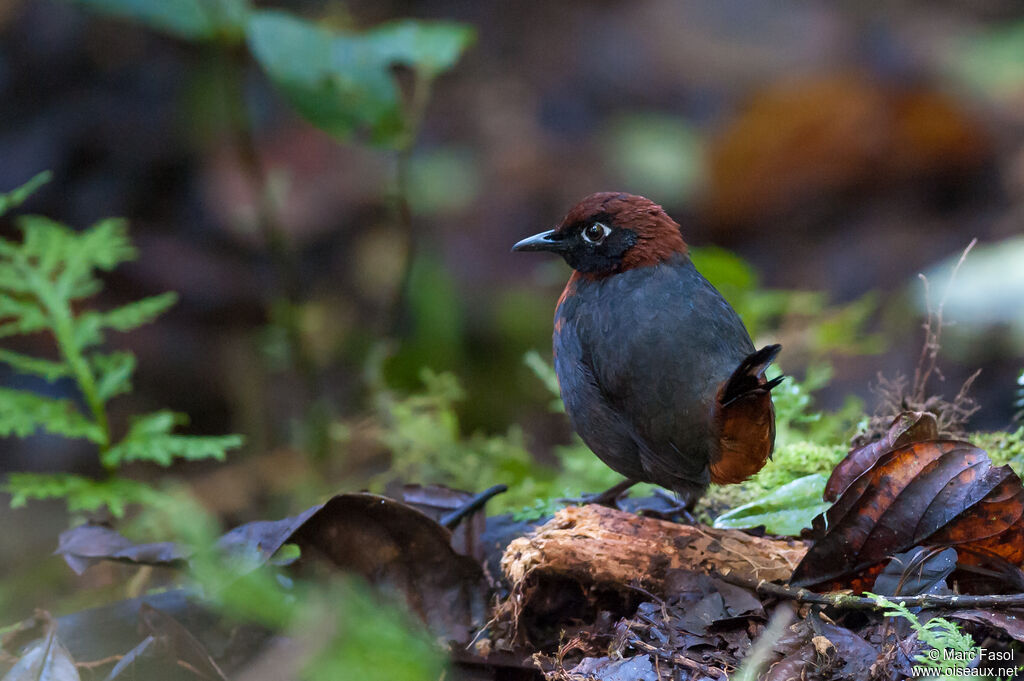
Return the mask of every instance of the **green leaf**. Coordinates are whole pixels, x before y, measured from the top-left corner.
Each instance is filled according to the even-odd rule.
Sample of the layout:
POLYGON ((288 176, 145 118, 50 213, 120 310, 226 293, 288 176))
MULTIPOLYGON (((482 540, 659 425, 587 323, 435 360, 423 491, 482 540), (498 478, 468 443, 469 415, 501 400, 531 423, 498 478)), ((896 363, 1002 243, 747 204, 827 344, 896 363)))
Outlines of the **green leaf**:
POLYGON ((728 250, 713 246, 690 248, 690 257, 697 269, 717 288, 722 291, 727 290, 736 295, 746 292, 759 286, 758 277, 751 265, 735 254, 728 250))
POLYGON ((168 292, 145 298, 105 312, 91 310, 81 313, 75 323, 74 335, 75 343, 81 348, 86 348, 103 342, 103 330, 110 329, 121 332, 126 332, 153 321, 177 302, 177 293, 168 292))
POLYGON ((812 519, 827 509, 831 505, 821 499, 827 479, 824 474, 812 474, 795 480, 775 490, 762 498, 738 507, 716 518, 713 527, 721 529, 741 529, 764 525, 768 533, 772 534, 798 536, 803 528, 809 527, 812 519))
POLYGON ((30 197, 40 186, 50 181, 52 175, 50 171, 43 171, 36 175, 23 185, 9 192, 4 193, 0 193, 0 215, 3 215, 11 209, 17 207, 30 197))
POLYGON ((0 362, 6 363, 17 372, 25 374, 38 375, 50 382, 71 375, 70 369, 63 363, 38 358, 0 348, 0 362))
POLYGON ((115 517, 122 517, 128 504, 152 504, 161 494, 144 483, 121 478, 98 481, 80 476, 67 474, 21 473, 10 473, 2 488, 4 492, 11 494, 11 508, 24 507, 28 501, 58 498, 65 499, 70 512, 93 511, 106 506, 115 517))
POLYGON ((311 123, 342 141, 363 130, 370 130, 372 141, 382 144, 394 144, 403 129, 399 92, 389 70, 390 62, 375 45, 362 34, 333 30, 279 11, 253 12, 247 28, 247 39, 251 52, 273 82, 297 111, 311 123))
MULTIPOLYGON (((20 244, 13 243, 0 238, 0 290, 8 294, 14 294, 12 300, 24 302, 22 298, 35 294, 32 283, 27 275, 28 266, 20 256, 20 244)), ((4 335, 11 335, 19 331, 8 331, 4 335)))
POLYGON ((148 437, 170 433, 175 427, 187 425, 188 419, 187 415, 167 410, 159 410, 159 411, 136 417, 132 421, 130 428, 124 440, 143 439, 148 437))
POLYGON ((228 450, 240 447, 244 441, 239 435, 217 436, 170 435, 150 436, 146 439, 134 440, 120 443, 106 452, 103 457, 104 464, 110 466, 135 461, 146 461, 156 463, 162 466, 169 466, 175 458, 190 460, 199 460, 212 458, 219 461, 224 461, 228 450))
POLYGON ((100 314, 100 326, 123 332, 131 330, 153 321, 177 302, 178 296, 173 292, 167 292, 162 294, 145 298, 139 300, 100 314))
POLYGON ((240 40, 244 31, 244 25, 249 9, 247 0, 71 0, 76 4, 101 13, 138 22, 152 28, 187 40, 203 40, 222 39, 232 42, 240 40))
POLYGON ((96 223, 85 230, 75 234, 74 243, 68 244, 68 252, 63 256, 65 260, 106 271, 112 270, 119 264, 133 260, 137 257, 137 253, 128 236, 128 223, 122 218, 109 218, 96 223))
POLYGON ((33 434, 39 428, 51 433, 72 438, 84 438, 101 445, 104 439, 103 431, 98 425, 82 414, 71 400, 47 398, 32 393, 4 388, 0 388, 0 436, 11 436, 26 437, 33 434))
POLYGON ((183 415, 166 410, 162 410, 135 419, 125 437, 103 455, 103 463, 107 466, 114 466, 133 461, 150 461, 166 467, 176 458, 195 460, 211 458, 223 461, 227 451, 241 446, 243 441, 239 435, 217 436, 193 436, 172 434, 171 430, 176 426, 184 424, 187 420, 183 415))
POLYGON ((16 269, 26 281, 20 284, 4 276, 0 277, 0 287, 18 291, 29 291, 54 303, 95 295, 102 285, 92 272, 94 268, 107 271, 126 261, 132 260, 138 255, 128 239, 126 222, 119 219, 104 220, 79 233, 43 216, 20 216, 18 225, 24 235, 23 243, 19 246, 8 243, 5 255, 10 255, 16 269))
POLYGON ((475 41, 476 31, 470 26, 453 22, 427 22, 410 19, 403 19, 381 25, 367 32, 367 36, 384 62, 390 64, 400 64, 420 71, 430 79, 453 67, 466 49, 475 41))
MULTIPOLYGON (((49 322, 45 313, 36 301, 0 293, 0 337, 32 333, 49 328, 49 322)), ((8 265, 0 263, 0 289, 9 288, 4 285, 4 271, 8 270, 9 277, 23 279, 8 265)))
POLYGON ((46 217, 37 215, 27 215, 18 217, 18 226, 25 236, 21 250, 25 257, 37 263, 44 273, 53 274, 58 268, 63 269, 71 262, 77 267, 95 267, 107 271, 124 262, 136 258, 136 252, 128 240, 127 223, 123 219, 113 218, 103 220, 82 231, 77 231, 46 217))
POLYGON ((116 352, 108 355, 93 355, 90 359, 96 375, 97 391, 100 400, 105 402, 114 396, 131 392, 131 380, 136 364, 136 358, 129 352, 116 352))

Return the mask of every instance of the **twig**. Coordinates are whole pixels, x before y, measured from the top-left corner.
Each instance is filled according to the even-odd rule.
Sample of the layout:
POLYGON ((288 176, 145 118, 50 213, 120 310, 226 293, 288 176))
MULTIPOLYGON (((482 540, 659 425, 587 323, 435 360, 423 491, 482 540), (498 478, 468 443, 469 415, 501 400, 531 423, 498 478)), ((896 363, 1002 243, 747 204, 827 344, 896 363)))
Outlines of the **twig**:
MULTIPOLYGON (((736 574, 724 574, 712 572, 713 576, 726 582, 753 590, 758 593, 805 603, 857 610, 886 610, 887 606, 880 604, 870 597, 839 593, 820 593, 761 580, 750 579, 736 574)), ((951 609, 1024 607, 1024 593, 1016 594, 990 595, 926 594, 907 596, 891 596, 892 600, 902 602, 908 607, 917 607, 951 609)))
POLYGON ((93 669, 113 663, 117 662, 124 658, 124 655, 116 654, 101 659, 90 661, 79 661, 74 663, 74 667, 81 669, 93 669))
POLYGON ((938 356, 941 349, 942 328, 951 325, 944 320, 944 309, 960 269, 977 242, 974 238, 966 247, 953 267, 944 292, 937 305, 933 305, 931 283, 924 274, 917 274, 923 285, 927 313, 922 326, 925 336, 911 380, 899 373, 891 381, 879 373, 877 385, 872 389, 879 395, 879 402, 866 430, 854 438, 853 446, 862 446, 883 435, 893 417, 904 411, 928 411, 936 417, 940 437, 963 437, 965 423, 979 409, 979 405, 967 395, 979 372, 967 378, 951 402, 937 395, 929 396, 928 386, 934 376, 945 382, 945 378, 938 366, 938 356))
MULTIPOLYGON (((977 243, 977 237, 969 243, 952 269, 948 283, 942 297, 934 311, 931 306, 930 286, 927 278, 922 274, 918 275, 924 285, 926 304, 928 314, 923 326, 926 334, 920 357, 915 370, 913 383, 911 388, 913 397, 916 401, 923 402, 926 397, 926 388, 932 373, 936 373, 937 361, 938 354, 941 347, 940 342, 942 329, 945 325, 943 317, 944 308, 959 270, 970 252, 977 243)), ((941 380, 943 375, 939 374, 941 380)))
POLYGON ((627 639, 627 643, 631 646, 641 651, 654 656, 656 660, 661 659, 683 667, 722 679, 727 679, 728 675, 723 670, 700 663, 681 655, 667 652, 643 641, 634 634, 627 639))

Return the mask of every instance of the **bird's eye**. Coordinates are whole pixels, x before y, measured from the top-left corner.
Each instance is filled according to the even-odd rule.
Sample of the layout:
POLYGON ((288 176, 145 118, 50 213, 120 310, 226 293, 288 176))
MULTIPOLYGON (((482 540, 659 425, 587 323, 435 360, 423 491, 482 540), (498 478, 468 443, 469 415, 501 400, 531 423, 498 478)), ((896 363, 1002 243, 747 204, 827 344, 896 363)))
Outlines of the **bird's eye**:
POLYGON ((599 244, 611 231, 609 227, 599 222, 595 222, 586 227, 583 232, 583 238, 587 241, 594 244, 599 244))

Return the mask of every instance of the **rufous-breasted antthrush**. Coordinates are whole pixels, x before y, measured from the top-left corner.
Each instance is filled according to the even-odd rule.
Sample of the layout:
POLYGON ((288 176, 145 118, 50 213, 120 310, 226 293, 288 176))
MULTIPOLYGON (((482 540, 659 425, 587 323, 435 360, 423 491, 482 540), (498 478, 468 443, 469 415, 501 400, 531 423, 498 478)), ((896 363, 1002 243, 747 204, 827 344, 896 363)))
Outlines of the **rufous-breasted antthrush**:
POLYGON ((771 391, 782 379, 767 380, 764 372, 780 350, 779 344, 756 350, 739 316, 714 287, 695 269, 677 223, 658 205, 644 197, 621 193, 596 193, 580 201, 556 228, 515 243, 514 251, 550 251, 561 255, 574 270, 556 306, 553 341, 555 367, 566 411, 575 430, 602 461, 629 480, 653 483, 675 491, 687 507, 693 504, 711 483, 739 483, 761 469, 773 452, 775 429, 771 391))

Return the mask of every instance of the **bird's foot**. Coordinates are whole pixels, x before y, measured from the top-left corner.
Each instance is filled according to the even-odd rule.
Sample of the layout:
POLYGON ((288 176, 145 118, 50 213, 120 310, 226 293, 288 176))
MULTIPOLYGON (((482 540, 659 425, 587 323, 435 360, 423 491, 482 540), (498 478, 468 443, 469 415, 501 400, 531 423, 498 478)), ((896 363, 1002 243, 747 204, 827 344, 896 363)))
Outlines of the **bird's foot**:
POLYGON ((668 508, 659 510, 659 514, 667 519, 672 518, 677 518, 685 524, 695 525, 699 524, 691 509, 693 504, 687 500, 681 499, 677 496, 660 489, 655 489, 653 494, 671 504, 668 508))
POLYGON ((613 508, 618 508, 618 501, 631 488, 638 483, 627 479, 613 486, 602 492, 594 494, 584 494, 579 497, 558 499, 560 501, 572 505, 579 505, 594 504, 606 506, 613 508))

